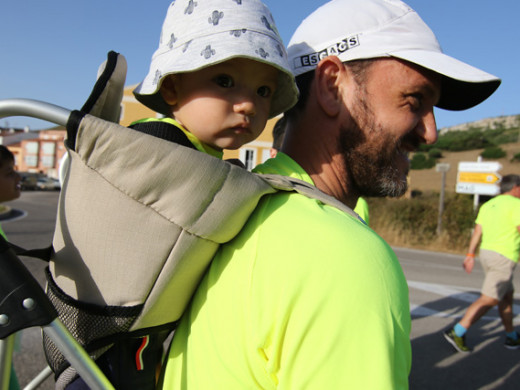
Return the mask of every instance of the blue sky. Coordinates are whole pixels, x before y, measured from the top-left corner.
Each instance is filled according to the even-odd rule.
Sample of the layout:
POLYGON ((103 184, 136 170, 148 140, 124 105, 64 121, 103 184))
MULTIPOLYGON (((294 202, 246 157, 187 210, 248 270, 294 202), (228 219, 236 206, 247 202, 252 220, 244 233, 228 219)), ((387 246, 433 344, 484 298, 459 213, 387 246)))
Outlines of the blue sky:
MULTIPOLYGON (((42 100, 71 109, 81 108, 94 83, 98 66, 106 57, 106 53, 111 50, 122 53, 128 61, 127 86, 139 83, 148 70, 150 58, 157 46, 160 31, 169 0, 144 1, 140 0, 52 0, 45 2, 33 0, 3 0, 1 7, 2 21, 0 25, 0 99, 20 97, 42 100)), ((518 94, 520 83, 520 30, 518 26, 519 0, 407 0, 408 4, 416 10, 437 35, 444 52, 502 78, 503 83, 495 94, 476 108, 459 112, 436 109, 438 128, 489 117, 520 114, 520 100, 518 94)), ((322 0, 263 0, 272 11, 284 42, 288 43, 293 31, 304 17, 326 1, 322 0)), ((33 129, 49 126, 48 123, 24 117, 0 118, 0 125, 20 127, 28 125, 33 129)))

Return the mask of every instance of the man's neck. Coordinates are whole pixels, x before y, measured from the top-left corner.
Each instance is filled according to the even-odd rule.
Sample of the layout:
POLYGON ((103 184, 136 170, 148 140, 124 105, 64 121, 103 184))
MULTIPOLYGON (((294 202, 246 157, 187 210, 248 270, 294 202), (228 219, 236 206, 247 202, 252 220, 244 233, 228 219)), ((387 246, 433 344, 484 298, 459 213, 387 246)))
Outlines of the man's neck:
POLYGON ((289 135, 284 145, 283 152, 288 155, 299 164, 312 179, 316 187, 325 193, 332 196, 351 208, 355 207, 359 194, 351 189, 346 169, 343 158, 340 153, 327 149, 335 143, 313 142, 311 138, 305 139, 291 140, 289 135))

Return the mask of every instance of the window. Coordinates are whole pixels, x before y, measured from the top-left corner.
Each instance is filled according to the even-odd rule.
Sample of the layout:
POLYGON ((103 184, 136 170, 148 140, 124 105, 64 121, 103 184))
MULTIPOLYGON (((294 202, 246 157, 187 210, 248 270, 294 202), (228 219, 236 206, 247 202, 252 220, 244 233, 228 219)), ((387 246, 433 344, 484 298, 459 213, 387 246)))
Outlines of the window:
POLYGON ((55 146, 56 144, 52 142, 43 142, 42 145, 42 154, 47 155, 54 156, 55 152, 55 146))
POLYGON ((33 155, 26 155, 24 159, 25 159, 25 165, 29 167, 36 167, 38 162, 37 156, 33 155))
POLYGON ((266 161, 267 159, 271 158, 270 151, 270 149, 263 149, 262 152, 262 163, 266 161))
POLYGON ((25 145, 25 149, 27 154, 32 154, 37 155, 38 153, 38 142, 27 142, 25 145))
POLYGON ((41 162, 43 167, 51 168, 54 167, 54 156, 47 156, 47 155, 41 157, 41 162))
POLYGON ((240 154, 239 158, 244 164, 247 170, 251 170, 255 167, 256 163, 256 149, 251 149, 243 148, 245 149, 240 149, 240 154))

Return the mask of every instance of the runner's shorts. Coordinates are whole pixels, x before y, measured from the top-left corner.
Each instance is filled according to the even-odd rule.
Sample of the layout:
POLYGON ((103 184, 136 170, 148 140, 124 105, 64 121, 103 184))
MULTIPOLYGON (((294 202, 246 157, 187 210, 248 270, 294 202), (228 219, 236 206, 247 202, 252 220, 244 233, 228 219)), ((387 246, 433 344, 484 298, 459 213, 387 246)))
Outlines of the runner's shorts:
POLYGON ((485 273, 485 277, 481 292, 484 295, 500 300, 510 291, 514 291, 514 287, 512 282, 514 270, 517 264, 506 257, 496 252, 489 250, 481 249, 479 257, 485 273))

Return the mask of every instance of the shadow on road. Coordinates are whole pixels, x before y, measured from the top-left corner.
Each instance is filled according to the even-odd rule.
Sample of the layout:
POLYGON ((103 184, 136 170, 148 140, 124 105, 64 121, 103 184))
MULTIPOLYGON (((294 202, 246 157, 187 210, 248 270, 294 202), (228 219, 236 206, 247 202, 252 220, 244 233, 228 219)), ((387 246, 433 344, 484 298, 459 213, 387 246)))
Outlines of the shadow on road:
MULTIPOLYGON (((497 312, 494 308, 488 316, 496 316, 496 322, 482 319, 473 326, 466 336, 467 345, 475 349, 470 353, 459 353, 445 340, 442 333, 444 329, 416 338, 412 340, 412 368, 410 378, 410 390, 417 390, 474 390, 478 389, 487 390, 494 389, 507 390, 520 389, 520 350, 509 350, 503 347, 504 337, 504 331, 497 312)), ((468 304, 459 300, 454 295, 430 303, 424 306, 446 313, 454 313, 467 308, 468 304)), ((412 321, 429 321, 426 317, 414 315, 412 311, 412 321)), ((445 327, 454 326, 454 320, 445 327)))

